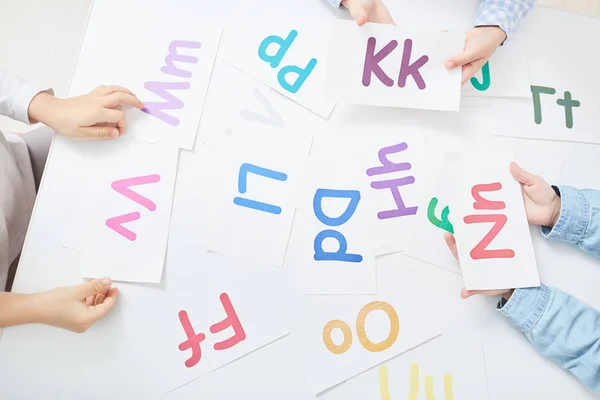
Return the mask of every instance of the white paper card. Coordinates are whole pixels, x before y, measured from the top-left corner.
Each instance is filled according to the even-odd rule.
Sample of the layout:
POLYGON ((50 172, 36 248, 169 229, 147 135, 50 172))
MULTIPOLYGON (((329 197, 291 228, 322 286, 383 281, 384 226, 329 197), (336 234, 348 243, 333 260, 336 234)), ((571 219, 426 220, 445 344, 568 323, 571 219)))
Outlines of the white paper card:
POLYGON ((211 146, 225 146, 228 140, 247 133, 247 127, 250 126, 282 136, 297 133, 309 136, 315 127, 325 122, 320 117, 237 69, 227 62, 217 59, 214 69, 198 132, 199 140, 211 146))
POLYGON ((333 389, 331 393, 332 397, 343 399, 408 399, 412 400, 441 399, 481 400, 488 399, 488 391, 484 359, 481 344, 449 339, 445 336, 441 336, 423 345, 409 351, 344 383, 333 389))
POLYGON ((600 121, 598 94, 600 90, 600 81, 589 78, 597 75, 598 54, 589 50, 589 44, 585 41, 574 41, 569 37, 556 33, 523 34, 522 40, 526 43, 529 53, 536 56, 530 58, 531 85, 530 98, 522 101, 502 99, 493 99, 495 113, 491 125, 493 135, 592 143, 600 143, 598 128, 600 121))
POLYGON ((460 263, 466 290, 508 289, 539 286, 540 282, 524 205, 519 183, 510 174, 509 167, 512 157, 510 153, 500 153, 479 151, 471 153, 447 153, 446 158, 447 169, 452 178, 451 184, 453 189, 450 199, 450 217, 455 233, 460 263))
POLYGON ((199 252, 194 245, 177 246, 174 252, 169 251, 167 262, 167 276, 165 288, 153 288, 136 285, 122 289, 125 294, 120 300, 127 311, 129 317, 126 322, 127 341, 132 351, 139 359, 140 368, 146 368, 150 376, 161 377, 149 383, 156 395, 161 395, 227 364, 280 338, 290 332, 286 315, 289 305, 285 299, 285 279, 282 270, 216 254, 199 252))
POLYGON ((161 130, 149 132, 130 132, 129 136, 138 140, 171 144, 188 149, 193 147, 208 86, 219 44, 222 28, 198 22, 196 15, 166 3, 158 3, 144 9, 144 18, 139 18, 140 7, 131 2, 120 5, 118 14, 110 4, 95 3, 93 7, 69 92, 71 96, 87 93, 101 83, 125 86, 132 91, 145 103, 146 109, 161 124, 161 130), (135 29, 129 29, 126 34, 117 29, 107 29, 107 20, 113 26, 130 26, 132 20, 136 21, 135 29))
POLYGON ((369 23, 361 27, 350 21, 336 21, 332 29, 327 70, 326 95, 328 99, 347 103, 427 109, 458 111, 460 103, 461 73, 460 68, 448 71, 445 67, 445 60, 464 48, 464 34, 437 31, 429 32, 413 32, 393 26, 369 23))
POLYGON ((471 77, 469 81, 462 86, 462 96, 501 97, 509 97, 530 98, 531 94, 528 59, 527 49, 523 40, 515 39, 497 48, 492 56, 475 76, 471 77))
POLYGON ((303 316, 299 328, 303 344, 302 348, 306 376, 314 393, 318 394, 378 364, 433 338, 440 334, 439 329, 414 299, 403 298, 401 292, 383 294, 379 296, 308 296, 301 301, 303 316))
POLYGON ((296 240, 290 242, 291 251, 287 255, 299 264, 295 270, 296 287, 298 292, 304 294, 376 294, 376 265, 367 227, 369 226, 369 209, 363 197, 368 188, 365 180, 357 179, 363 171, 355 165, 349 169, 348 163, 339 164, 334 160, 319 158, 312 158, 307 165, 294 226, 296 240))
POLYGON ((242 21, 224 30, 219 57, 291 99, 302 106, 327 119, 335 106, 334 102, 325 101, 324 90, 327 53, 327 37, 328 29, 322 25, 296 21, 269 20, 259 21, 253 19, 251 22, 242 21))
MULTIPOLYGON (((210 228, 210 233, 206 238, 207 250, 231 256, 259 262, 278 267, 282 266, 295 212, 297 187, 300 179, 299 173, 306 160, 310 141, 306 140, 303 145, 281 147, 266 141, 261 143, 272 144, 267 148, 230 146, 226 149, 216 149, 203 146, 197 149, 198 162, 196 168, 202 172, 198 184, 205 189, 199 193, 198 207, 202 211, 204 224, 210 228)), ((259 138, 246 129, 245 133, 249 137, 259 138)), ((302 141, 289 139, 294 144, 302 141)))
POLYGON ((160 282, 167 243, 178 157, 178 147, 133 141, 117 140, 100 144, 94 156, 85 163, 88 181, 81 196, 77 222, 71 224, 72 234, 82 236, 76 243, 81 247, 75 249, 83 252, 83 276, 89 278, 110 277, 116 281, 160 282))

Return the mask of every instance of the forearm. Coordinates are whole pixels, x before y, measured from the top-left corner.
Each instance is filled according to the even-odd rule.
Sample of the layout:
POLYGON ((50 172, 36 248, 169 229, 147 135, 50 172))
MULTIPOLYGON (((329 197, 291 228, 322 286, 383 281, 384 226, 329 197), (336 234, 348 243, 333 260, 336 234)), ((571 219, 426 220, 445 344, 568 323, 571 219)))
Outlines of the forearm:
POLYGON ((480 0, 477 13, 475 26, 499 26, 506 34, 508 38, 517 31, 520 21, 527 15, 534 5, 534 0, 480 0))
POLYGON ((517 289, 500 310, 516 327, 522 331, 540 354, 552 360, 562 368, 570 372, 584 384, 593 390, 600 390, 600 312, 571 296, 558 290, 543 285, 537 288, 517 289))
POLYGON ((37 322, 37 315, 36 296, 33 294, 23 294, 0 292, 0 328, 20 325, 37 322))
POLYGON ((600 191, 591 189, 581 190, 566 186, 560 186, 559 190, 561 198, 561 204, 560 215, 554 227, 542 227, 542 234, 547 238, 553 239, 564 242, 575 244, 583 250, 600 258, 600 191))

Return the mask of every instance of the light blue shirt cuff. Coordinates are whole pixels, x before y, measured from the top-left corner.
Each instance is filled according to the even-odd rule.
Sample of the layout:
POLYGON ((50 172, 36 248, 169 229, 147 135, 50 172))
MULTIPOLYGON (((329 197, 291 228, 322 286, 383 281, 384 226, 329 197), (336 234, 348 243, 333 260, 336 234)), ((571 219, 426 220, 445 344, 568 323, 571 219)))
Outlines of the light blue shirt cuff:
POLYGON ((333 7, 340 8, 342 0, 327 0, 333 7))
POLYGON ((559 190, 561 194, 561 209, 559 219, 553 228, 547 227, 541 227, 542 233, 544 237, 571 243, 580 243, 588 227, 590 220, 590 202, 584 192, 578 189, 568 186, 560 186, 559 190))
POLYGON ((539 287, 515 289, 512 295, 502 308, 497 309, 512 322, 517 328, 526 333, 532 331, 536 324, 540 319, 544 312, 551 298, 551 289, 543 284, 539 287))

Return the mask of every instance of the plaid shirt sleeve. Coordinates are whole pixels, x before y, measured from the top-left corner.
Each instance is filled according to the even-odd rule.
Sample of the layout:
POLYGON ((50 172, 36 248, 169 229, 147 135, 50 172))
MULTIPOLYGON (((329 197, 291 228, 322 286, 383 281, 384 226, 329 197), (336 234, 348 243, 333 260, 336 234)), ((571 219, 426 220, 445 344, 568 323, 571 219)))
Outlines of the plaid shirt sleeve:
POLYGON ((341 1, 343 0, 325 0, 333 6, 337 8, 341 7, 341 1))
POLYGON ((480 0, 477 12, 476 22, 476 26, 489 25, 498 25, 509 37, 516 32, 521 19, 523 19, 534 6, 534 0, 480 0))

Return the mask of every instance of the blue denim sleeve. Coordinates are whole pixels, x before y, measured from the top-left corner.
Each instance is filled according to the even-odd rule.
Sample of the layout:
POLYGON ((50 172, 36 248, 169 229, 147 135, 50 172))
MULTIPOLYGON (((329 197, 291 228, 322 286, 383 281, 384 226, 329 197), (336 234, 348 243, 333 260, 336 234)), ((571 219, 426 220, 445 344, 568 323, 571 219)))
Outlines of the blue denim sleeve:
POLYGON ((521 20, 527 15, 534 5, 534 0, 480 0, 477 11, 476 22, 475 26, 490 25, 498 25, 506 34, 509 39, 515 33, 521 20))
POLYGON ((560 186, 559 188, 561 195, 561 210, 559 219, 553 228, 545 227, 541 227, 544 237, 575 244, 583 250, 600 258, 600 191, 591 189, 581 190, 567 186, 560 186))
POLYGON ((342 0, 325 0, 327 1, 333 6, 337 8, 341 7, 341 4, 342 0))
POLYGON ((571 296, 558 290, 543 285, 535 288, 516 289, 510 299, 504 305, 498 304, 499 311, 509 319, 517 328, 521 330, 540 354, 552 360, 562 368, 572 373, 575 377, 592 390, 600 391, 600 312, 571 296))

